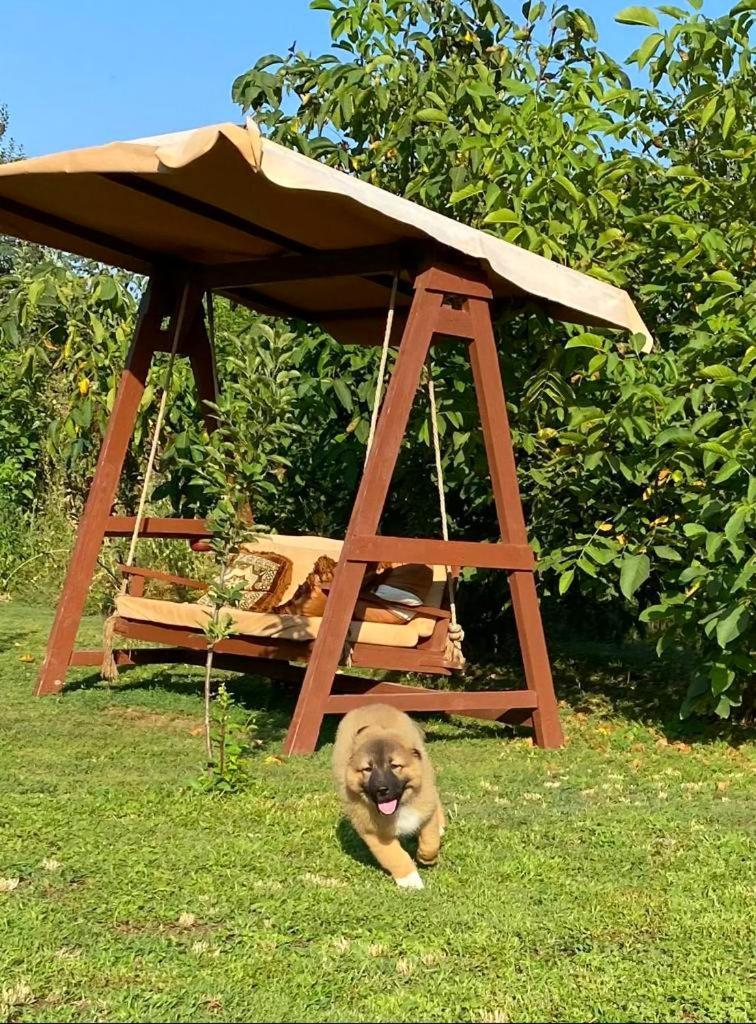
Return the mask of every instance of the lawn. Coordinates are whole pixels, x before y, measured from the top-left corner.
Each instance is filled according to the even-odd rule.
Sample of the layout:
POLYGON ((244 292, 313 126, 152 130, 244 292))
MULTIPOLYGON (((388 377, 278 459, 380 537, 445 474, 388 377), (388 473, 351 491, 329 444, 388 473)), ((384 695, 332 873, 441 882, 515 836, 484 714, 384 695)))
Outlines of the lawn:
MULTIPOLYGON (((231 798, 208 797, 186 789, 203 760, 197 672, 173 667, 127 672, 110 692, 82 669, 63 698, 31 699, 30 691, 51 617, 49 612, 12 604, 0 606, 0 1020, 24 1021, 746 1021, 754 1019, 756 746, 746 733, 702 730, 693 738, 658 709, 672 708, 662 675, 638 651, 558 650, 555 668, 569 743, 563 751, 543 752, 498 725, 429 718, 426 731, 451 821, 440 865, 427 873, 424 892, 400 892, 370 862, 340 820, 329 777, 329 741, 311 759, 275 759, 291 703, 270 685, 230 676, 237 699, 256 709, 263 746, 255 757, 250 788, 231 798)), ((94 638, 99 622, 91 618, 84 629, 94 638)))

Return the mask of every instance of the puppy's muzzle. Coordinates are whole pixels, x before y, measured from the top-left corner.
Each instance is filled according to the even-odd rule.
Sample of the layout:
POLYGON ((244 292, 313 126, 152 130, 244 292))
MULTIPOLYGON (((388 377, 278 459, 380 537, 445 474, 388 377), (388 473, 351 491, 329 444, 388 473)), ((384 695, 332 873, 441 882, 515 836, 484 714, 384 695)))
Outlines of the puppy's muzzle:
POLYGON ((373 769, 366 784, 365 789, 368 795, 375 803, 378 809, 382 814, 389 815, 395 813, 404 790, 404 784, 389 770, 373 769))

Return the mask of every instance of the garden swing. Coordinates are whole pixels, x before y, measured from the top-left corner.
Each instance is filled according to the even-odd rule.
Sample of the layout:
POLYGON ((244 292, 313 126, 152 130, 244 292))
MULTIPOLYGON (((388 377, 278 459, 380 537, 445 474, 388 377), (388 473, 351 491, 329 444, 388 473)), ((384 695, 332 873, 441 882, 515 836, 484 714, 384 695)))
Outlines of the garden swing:
POLYGON ((23 161, 0 168, 0 231, 149 275, 135 333, 116 397, 35 693, 60 692, 68 666, 101 664, 103 651, 74 650, 76 634, 103 538, 131 537, 124 590, 117 598, 113 632, 154 646, 114 651, 116 665, 202 661, 205 650, 201 604, 148 599, 143 593, 147 579, 196 588, 196 582, 133 565, 138 538, 182 538, 198 546, 210 536, 205 521, 144 516, 167 391, 162 394, 137 515, 113 515, 113 502, 152 355, 160 350, 190 360, 201 401, 212 402, 218 397, 212 333, 202 303, 207 292, 221 294, 263 313, 319 324, 340 342, 383 345, 367 457, 345 539, 265 536, 265 549, 290 574, 278 580, 283 604, 317 557, 329 556, 336 567, 321 616, 287 616, 272 610, 233 610, 234 633, 216 646, 216 665, 302 684, 284 748, 292 754, 314 750, 324 714, 345 712, 364 703, 386 702, 407 711, 444 711, 531 725, 539 746, 559 747, 562 737, 535 585, 535 561, 527 540, 492 320, 499 308, 537 306, 555 317, 649 334, 627 293, 443 217, 264 139, 250 121, 246 126, 225 125, 23 161), (431 346, 458 340, 467 347, 502 540, 484 543, 448 539, 432 374, 426 377, 442 528, 441 540, 380 535, 380 518, 416 391, 423 382, 431 346), (350 674, 351 667, 447 676, 461 669, 461 629, 455 615, 454 577, 463 566, 506 570, 524 666, 525 689, 502 691, 439 690, 350 674), (431 583, 404 621, 357 618, 369 565, 433 566, 431 583), (380 401, 389 347, 397 348, 393 371, 380 401))

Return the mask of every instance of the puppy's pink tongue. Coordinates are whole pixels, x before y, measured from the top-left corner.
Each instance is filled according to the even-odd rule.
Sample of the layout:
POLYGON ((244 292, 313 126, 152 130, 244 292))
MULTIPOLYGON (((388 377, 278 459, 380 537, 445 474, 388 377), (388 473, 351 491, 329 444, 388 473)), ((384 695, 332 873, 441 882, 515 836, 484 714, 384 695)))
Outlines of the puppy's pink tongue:
POLYGON ((386 815, 390 815, 394 813, 398 804, 397 798, 392 800, 378 803, 378 808, 381 813, 386 815))

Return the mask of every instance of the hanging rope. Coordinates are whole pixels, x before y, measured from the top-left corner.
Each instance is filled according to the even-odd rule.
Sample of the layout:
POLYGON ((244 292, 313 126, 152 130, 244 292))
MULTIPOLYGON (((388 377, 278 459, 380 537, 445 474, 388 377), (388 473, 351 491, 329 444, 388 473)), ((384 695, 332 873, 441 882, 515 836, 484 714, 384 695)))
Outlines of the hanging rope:
POLYGON ((380 362, 378 371, 371 415, 371 420, 366 447, 365 464, 371 451, 377 424, 383 393, 383 387, 394 319, 399 275, 398 271, 394 273, 386 322, 380 362))
MULTIPOLYGON (((129 547, 125 565, 130 568, 133 564, 156 459, 166 408, 168 395, 172 379, 175 360, 179 342, 183 333, 189 295, 189 285, 183 288, 176 318, 174 322, 171 348, 164 378, 161 397, 153 432, 152 440, 129 547)), ((105 621, 103 628, 103 659, 101 669, 102 678, 113 682, 117 677, 117 668, 113 653, 113 638, 115 621, 117 614, 113 613, 105 621)), ((124 594, 128 586, 128 576, 124 576, 118 594, 124 594)))
MULTIPOLYGON (((433 444, 442 535, 444 541, 449 541, 448 521, 445 498, 445 492, 435 392, 430 361, 427 368, 427 384, 430 414, 431 431, 433 444)), ((445 659, 460 669, 464 668, 465 660, 462 650, 464 632, 457 619, 456 598, 456 582, 451 568, 448 564, 445 568, 449 598, 450 616, 445 655, 445 659)))

